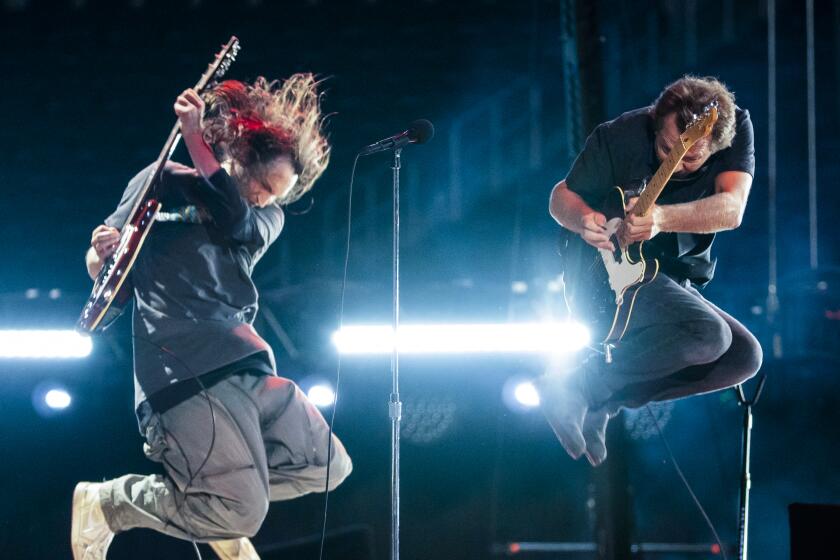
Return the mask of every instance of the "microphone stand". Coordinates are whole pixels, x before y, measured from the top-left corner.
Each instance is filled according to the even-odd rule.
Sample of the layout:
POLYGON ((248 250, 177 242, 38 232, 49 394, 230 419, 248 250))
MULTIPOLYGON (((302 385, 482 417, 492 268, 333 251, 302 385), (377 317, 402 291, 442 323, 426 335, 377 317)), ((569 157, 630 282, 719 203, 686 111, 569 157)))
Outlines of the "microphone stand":
POLYGON ((399 532, 400 470, 400 427, 402 407, 399 392, 399 355, 398 338, 399 316, 399 177, 401 165, 401 155, 402 147, 394 149, 394 160, 392 168, 393 176, 393 314, 392 322, 393 334, 393 347, 391 363, 392 375, 392 390, 389 400, 389 414, 392 423, 391 438, 392 449, 391 482, 391 560, 399 560, 399 532))
POLYGON ((739 404, 744 407, 741 467, 741 482, 739 503, 740 507, 739 520, 739 560, 747 560, 748 528, 749 502, 749 493, 751 485, 750 464, 752 418, 752 408, 758 401, 766 381, 766 374, 762 374, 752 399, 747 400, 744 395, 743 384, 739 384, 736 389, 739 404))

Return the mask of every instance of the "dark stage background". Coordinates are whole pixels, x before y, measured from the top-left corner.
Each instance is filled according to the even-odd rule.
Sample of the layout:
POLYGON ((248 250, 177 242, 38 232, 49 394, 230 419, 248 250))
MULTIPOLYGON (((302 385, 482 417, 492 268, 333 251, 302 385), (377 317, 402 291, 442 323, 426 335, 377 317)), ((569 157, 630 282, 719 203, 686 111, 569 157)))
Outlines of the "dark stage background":
MULTIPOLYGON (((229 76, 240 79, 313 71, 327 78, 325 103, 334 150, 331 165, 311 196, 289 208, 285 232, 256 270, 263 310, 256 325, 276 348, 282 374, 297 380, 334 377, 336 355, 327 337, 336 328, 349 174, 355 150, 424 117, 436 123, 436 136, 428 146, 406 148, 403 157, 403 322, 536 320, 561 313, 557 294, 548 289, 560 270, 555 250, 558 228, 547 214, 547 198, 594 123, 651 102, 665 84, 687 72, 720 76, 751 112, 756 134, 757 174, 743 226, 717 238, 718 275, 705 293, 755 331, 765 347, 768 386, 755 414, 751 558, 788 558, 787 505, 792 502, 840 503, 837 348, 840 284, 836 230, 840 100, 840 1, 816 1, 816 39, 820 270, 809 271, 804 2, 778 1, 778 181, 781 343, 775 353, 767 320, 767 3, 755 0, 570 1, 375 1, 55 1, 4 0, 0 5, 0 328, 70 328, 90 288, 82 261, 91 230, 112 210, 130 176, 155 158, 174 119, 171 107, 178 92, 194 83, 220 44, 235 33, 244 47, 229 76), (528 284, 525 294, 510 290, 516 280, 528 284)), ((613 455, 599 471, 569 460, 537 412, 513 413, 500 398, 506 379, 539 374, 544 366, 537 358, 461 358, 407 358, 402 362, 404 403, 402 555, 406 560, 492 558, 495 545, 514 541, 593 542, 613 468, 626 466, 631 507, 622 525, 634 542, 710 543, 714 540, 672 467, 645 411, 625 413, 612 424, 613 455)), ((125 318, 96 344, 91 357, 74 361, 0 361, 0 558, 69 558, 70 499, 74 483, 158 469, 144 458, 133 415, 129 325, 125 318), (42 418, 33 408, 31 394, 46 381, 62 382, 75 397, 67 411, 42 418)), ((355 461, 355 472, 330 498, 329 528, 336 541, 329 558, 387 558, 389 546, 389 364, 387 358, 347 359, 335 427, 355 461)), ((741 414, 732 391, 654 407, 675 454, 725 542, 736 544, 741 414)), ((356 184, 346 323, 390 321, 390 160, 386 154, 361 160, 356 184)), ((266 557, 317 558, 312 543, 320 530, 323 497, 317 495, 274 505, 254 542, 266 557)), ((144 530, 117 536, 108 558, 191 558, 191 546, 144 530)), ((594 554, 522 554, 526 558, 595 558, 594 554)), ((711 555, 649 554, 646 558, 703 558, 711 555)))

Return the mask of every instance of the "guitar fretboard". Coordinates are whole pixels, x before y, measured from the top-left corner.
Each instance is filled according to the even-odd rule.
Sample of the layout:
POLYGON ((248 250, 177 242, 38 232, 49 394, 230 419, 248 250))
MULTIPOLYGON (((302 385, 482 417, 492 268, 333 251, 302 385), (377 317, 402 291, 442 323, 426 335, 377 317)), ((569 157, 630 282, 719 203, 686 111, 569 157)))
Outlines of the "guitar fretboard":
POLYGON ((633 210, 633 214, 640 216, 646 215, 650 210, 659 196, 687 151, 688 147, 684 145, 682 141, 678 141, 671 149, 667 157, 662 163, 640 196, 633 210))

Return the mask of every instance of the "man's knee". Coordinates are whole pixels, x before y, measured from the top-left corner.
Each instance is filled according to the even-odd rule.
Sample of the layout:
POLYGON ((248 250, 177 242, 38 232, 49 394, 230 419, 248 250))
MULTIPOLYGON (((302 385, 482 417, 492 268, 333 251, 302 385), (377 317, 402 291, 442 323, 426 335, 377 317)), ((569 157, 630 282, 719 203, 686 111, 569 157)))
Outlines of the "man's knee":
POLYGON ((214 521, 223 528, 221 534, 211 536, 222 538, 252 537, 258 532, 268 512, 269 500, 267 490, 255 471, 243 471, 227 480, 217 488, 217 493, 210 502, 199 496, 195 498, 201 502, 212 504, 214 521))
POLYGON ((335 443, 333 457, 330 466, 330 481, 329 488, 331 492, 338 486, 349 476, 353 468, 352 460, 344 447, 336 437, 333 443, 335 443))
POLYGON ((744 336, 740 336, 735 340, 733 340, 732 349, 737 352, 735 368, 740 374, 738 383, 742 383, 748 380, 757 374, 761 367, 763 362, 763 351, 757 339, 747 331, 744 336))
POLYGON ((239 536, 252 537, 258 532, 264 521, 268 511, 269 504, 267 495, 262 495, 259 500, 246 504, 241 504, 235 509, 236 513, 231 522, 232 528, 239 536))
POLYGON ((697 365, 711 363, 720 358, 732 345, 733 337, 732 330, 722 318, 716 316, 700 320, 696 320, 686 324, 687 335, 682 347, 682 352, 687 365, 697 365))

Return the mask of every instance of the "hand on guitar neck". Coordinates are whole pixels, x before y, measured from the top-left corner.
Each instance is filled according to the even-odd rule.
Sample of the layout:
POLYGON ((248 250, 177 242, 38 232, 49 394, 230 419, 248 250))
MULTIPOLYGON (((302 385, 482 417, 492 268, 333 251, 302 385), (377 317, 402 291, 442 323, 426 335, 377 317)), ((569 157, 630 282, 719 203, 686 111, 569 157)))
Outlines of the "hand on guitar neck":
POLYGON ((177 99, 174 105, 174 109, 179 121, 183 139, 195 167, 203 177, 209 178, 220 169, 220 165, 212 151, 205 141, 203 135, 203 115, 205 108, 205 103, 194 89, 186 89, 177 99))

